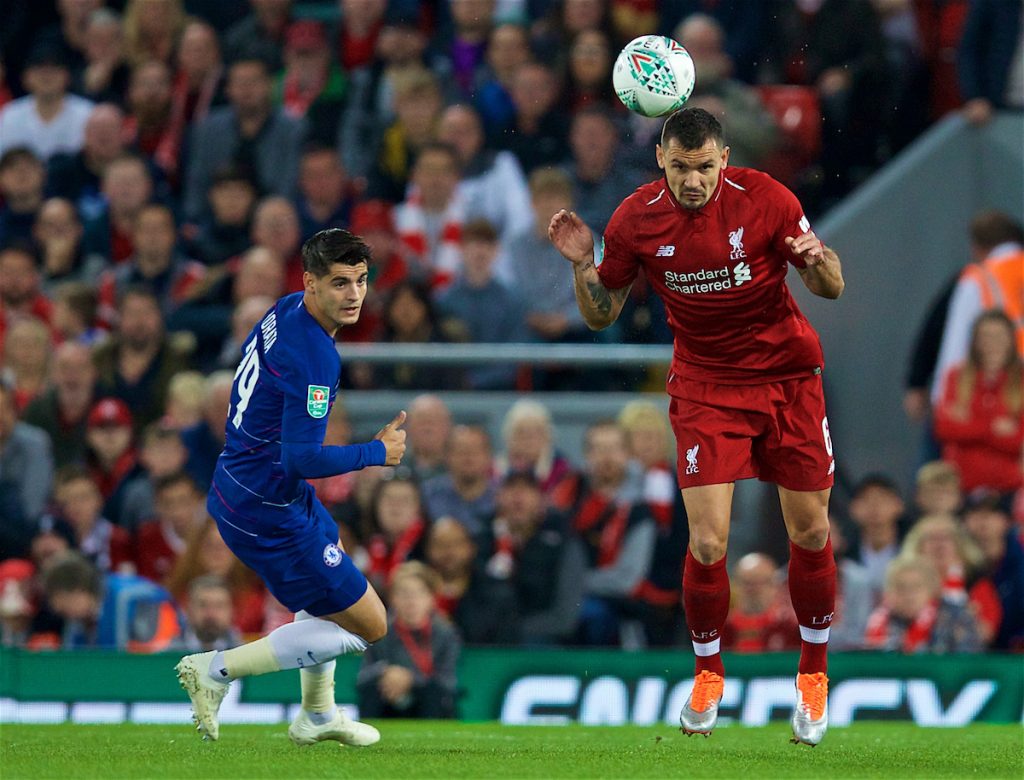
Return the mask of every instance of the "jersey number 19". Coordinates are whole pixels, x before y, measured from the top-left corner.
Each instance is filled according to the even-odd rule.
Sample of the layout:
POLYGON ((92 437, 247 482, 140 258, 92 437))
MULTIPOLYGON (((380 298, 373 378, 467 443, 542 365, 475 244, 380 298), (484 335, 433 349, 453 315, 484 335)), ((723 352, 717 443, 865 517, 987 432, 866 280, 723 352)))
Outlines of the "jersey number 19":
POLYGON ((258 336, 254 335, 250 342, 246 345, 243 358, 236 372, 235 377, 239 399, 232 422, 237 429, 241 427, 243 414, 247 408, 259 376, 259 357, 256 348, 258 336))

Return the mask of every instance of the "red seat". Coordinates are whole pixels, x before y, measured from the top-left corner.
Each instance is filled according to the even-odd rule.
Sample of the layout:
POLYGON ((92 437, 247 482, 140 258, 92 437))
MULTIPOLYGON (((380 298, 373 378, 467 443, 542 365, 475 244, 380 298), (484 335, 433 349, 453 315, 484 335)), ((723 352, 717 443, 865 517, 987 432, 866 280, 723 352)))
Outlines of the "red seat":
POLYGON ((755 89, 765 107, 775 120, 782 133, 782 144, 780 149, 763 164, 764 169, 781 181, 788 184, 805 168, 817 160, 821 149, 821 115, 817 93, 813 88, 793 85, 772 84, 755 86, 755 89))

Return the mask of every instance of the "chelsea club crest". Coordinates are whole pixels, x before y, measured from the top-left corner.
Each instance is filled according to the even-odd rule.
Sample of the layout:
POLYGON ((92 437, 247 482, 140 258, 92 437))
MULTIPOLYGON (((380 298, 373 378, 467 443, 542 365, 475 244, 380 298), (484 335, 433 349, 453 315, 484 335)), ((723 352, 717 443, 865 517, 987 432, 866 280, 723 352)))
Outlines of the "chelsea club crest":
POLYGON ((341 562, 342 558, 342 554, 336 544, 329 544, 324 548, 323 557, 324 563, 329 567, 337 567, 341 562))

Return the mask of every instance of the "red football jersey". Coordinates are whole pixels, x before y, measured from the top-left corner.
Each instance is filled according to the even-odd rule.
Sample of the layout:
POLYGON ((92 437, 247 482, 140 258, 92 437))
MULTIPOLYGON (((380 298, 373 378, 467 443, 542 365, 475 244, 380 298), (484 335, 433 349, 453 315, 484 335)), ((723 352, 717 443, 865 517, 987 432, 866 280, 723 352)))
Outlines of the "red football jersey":
POLYGON ((663 179, 642 186, 621 203, 606 228, 597 268, 602 283, 611 290, 632 284, 640 268, 664 302, 674 339, 673 373, 675 377, 724 384, 756 384, 779 381, 820 372, 824 361, 818 336, 799 309, 785 282, 789 263, 802 267, 804 263, 785 245, 785 239, 811 230, 798 199, 786 187, 763 173, 750 169, 729 167, 723 170, 717 187, 708 204, 696 211, 680 206, 663 179))

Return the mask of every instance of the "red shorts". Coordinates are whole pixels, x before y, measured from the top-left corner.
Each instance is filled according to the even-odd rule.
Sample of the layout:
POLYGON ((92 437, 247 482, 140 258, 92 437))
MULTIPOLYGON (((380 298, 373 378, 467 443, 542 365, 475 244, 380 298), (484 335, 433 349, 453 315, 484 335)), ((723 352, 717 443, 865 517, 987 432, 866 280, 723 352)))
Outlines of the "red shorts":
POLYGON ((833 486, 834 461, 826 414, 821 375, 756 385, 725 385, 675 378, 670 384, 670 419, 677 443, 679 484, 681 488, 724 483, 754 477, 796 491, 819 491, 833 486))

